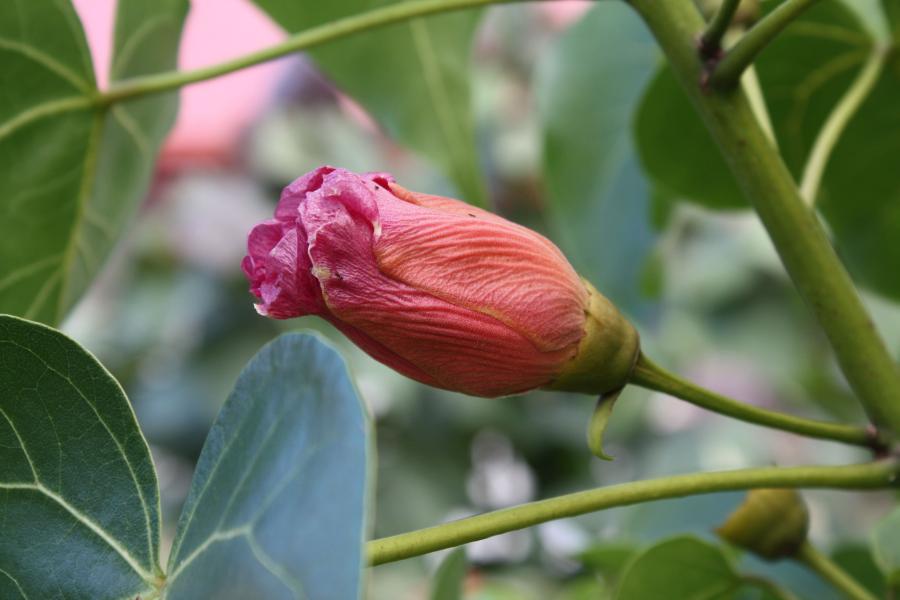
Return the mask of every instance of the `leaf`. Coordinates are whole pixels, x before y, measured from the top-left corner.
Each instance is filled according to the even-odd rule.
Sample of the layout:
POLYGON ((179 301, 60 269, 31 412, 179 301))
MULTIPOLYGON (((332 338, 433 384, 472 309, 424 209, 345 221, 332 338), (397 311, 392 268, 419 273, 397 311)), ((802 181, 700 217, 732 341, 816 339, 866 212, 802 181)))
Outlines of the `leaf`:
POLYGON ((638 163, 629 127, 638 99, 657 64, 656 45, 638 17, 626 5, 598 3, 590 12, 558 39, 539 65, 535 90, 543 136, 543 166, 548 195, 548 210, 554 223, 554 237, 579 271, 616 304, 630 313, 649 307, 638 286, 644 264, 657 238, 651 226, 651 194, 638 163))
POLYGON ((875 597, 882 598, 886 596, 885 578, 875 563, 871 552, 865 545, 850 543, 841 546, 833 552, 832 557, 835 562, 857 581, 868 589, 875 597))
POLYGON ((834 149, 824 174, 818 204, 833 231, 837 248, 852 274, 864 285, 895 300, 900 300, 900 246, 897 242, 900 237, 900 172, 897 159, 900 154, 900 112, 897 108, 900 97, 900 59, 895 55, 892 61, 884 67, 881 77, 844 132, 834 149))
POLYGON ((192 486, 181 516, 170 559, 166 598, 170 600, 205 598, 227 599, 266 598, 355 598, 360 596, 364 538, 366 532, 368 422, 340 355, 311 335, 286 334, 264 347, 246 367, 211 430, 200 457, 192 486))
POLYGON ((116 599, 153 593, 162 574, 159 564, 159 500, 156 476, 148 448, 121 387, 93 356, 56 330, 12 316, 0 315, 0 530, 0 597, 116 599))
POLYGON ((601 575, 606 581, 616 582, 627 565, 636 554, 636 548, 627 543, 612 542, 593 545, 585 550, 577 557, 585 567, 601 575))
MULTIPOLYGON (((420 152, 440 165, 456 184, 463 198, 474 204, 484 205, 486 195, 476 152, 474 127, 470 97, 469 53, 480 11, 470 10, 447 15, 414 19, 388 27, 362 33, 309 51, 315 61, 336 84, 363 105, 384 128, 390 136, 420 152)), ((295 32, 394 3, 390 0, 347 0, 340 2, 323 2, 319 0, 253 0, 288 32, 295 32)))
POLYGON ((430 596, 431 600, 460 600, 463 596, 463 587, 468 565, 464 548, 459 547, 447 554, 434 576, 430 596))
MULTIPOLYGON (((0 160, 4 170, 0 182, 0 310, 49 323, 59 323, 97 273, 146 190, 158 148, 176 113, 176 97, 172 94, 136 100, 105 108, 94 103, 97 89, 87 44, 76 14, 67 0, 33 0, 0 3, 0 102, 0 160)), ((115 80, 173 68, 187 4, 185 0, 135 0, 119 3, 111 79, 115 80)))
POLYGON ((743 582, 719 547, 692 536, 680 536, 658 543, 637 556, 624 573, 616 595, 619 600, 652 600, 663 598, 674 600, 727 598, 743 582))
POLYGON ((877 524, 874 531, 873 544, 873 553, 875 561, 885 576, 889 585, 900 587, 900 507, 897 507, 877 524))
MULTIPOLYGON (((815 5, 794 22, 761 53, 755 65, 779 148, 789 168, 799 178, 808 153, 821 126, 863 62, 872 42, 855 16, 838 2, 824 2, 815 5)), ((668 67, 662 67, 642 98, 635 124, 636 141, 644 168, 657 182, 687 200, 715 209, 736 209, 747 205, 719 150, 668 67)))
POLYGON ((587 442, 590 450, 594 456, 607 461, 612 461, 614 457, 606 453, 603 448, 603 441, 605 432, 611 418, 614 406, 623 388, 600 396, 590 418, 587 433, 587 442))

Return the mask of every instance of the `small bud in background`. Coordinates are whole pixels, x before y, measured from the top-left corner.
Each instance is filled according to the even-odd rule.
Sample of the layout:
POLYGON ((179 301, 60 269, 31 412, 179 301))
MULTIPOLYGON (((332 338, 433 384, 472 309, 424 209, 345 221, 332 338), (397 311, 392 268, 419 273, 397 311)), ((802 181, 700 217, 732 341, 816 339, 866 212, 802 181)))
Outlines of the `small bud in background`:
POLYGON ((261 315, 282 319, 312 314, 325 318, 371 356, 407 376, 433 386, 479 396, 503 396, 542 387, 596 394, 617 390, 626 383, 639 351, 636 330, 605 297, 580 278, 557 247, 538 233, 460 201, 406 190, 384 173, 359 174, 323 166, 291 183, 283 192, 274 218, 257 225, 248 236, 248 254, 242 263, 261 315))
POLYGON ((756 489, 748 492, 744 501, 716 531, 720 537, 736 546, 749 551, 767 560, 775 560, 795 555, 806 540, 809 526, 809 515, 806 505, 799 493, 792 489, 756 489))

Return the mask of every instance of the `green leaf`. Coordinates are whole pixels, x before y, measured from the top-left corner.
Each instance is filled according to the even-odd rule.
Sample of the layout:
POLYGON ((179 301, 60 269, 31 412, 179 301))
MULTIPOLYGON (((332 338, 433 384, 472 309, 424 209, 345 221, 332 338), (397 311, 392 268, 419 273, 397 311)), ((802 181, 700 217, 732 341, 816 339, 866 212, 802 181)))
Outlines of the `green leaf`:
MULTIPOLYGON (((425 155, 442 167, 455 183, 464 199, 474 204, 484 205, 486 193, 477 157, 470 93, 469 54, 480 11, 469 10, 453 14, 415 19, 389 27, 362 33, 310 51, 315 61, 335 83, 362 104, 385 129, 391 137, 425 155)), ((320 0, 253 0, 287 31, 294 32, 393 3, 389 0, 346 0, 339 2, 324 2, 320 0)))
POLYGON ((900 97, 900 60, 895 56, 891 64, 886 65, 878 82, 845 130, 834 150, 825 171, 818 200, 820 209, 832 228, 838 250, 853 275, 864 285, 895 300, 900 300, 900 246, 897 242, 900 237, 900 172, 897 159, 900 155, 900 112, 897 108, 900 97))
POLYGON ((886 591, 885 578, 874 561, 871 551, 865 545, 852 543, 841 546, 832 553, 833 560, 851 576, 878 598, 885 597, 886 591))
POLYGON ((464 548, 459 547, 449 553, 443 561, 434 576, 430 596, 431 600, 460 600, 463 596, 463 587, 468 565, 464 548))
POLYGON ((635 137, 643 166, 656 181, 687 199, 711 208, 728 209, 744 207, 746 203, 723 157, 669 67, 665 66, 658 71, 640 102, 635 121, 635 137))
POLYGON ((720 548, 693 536, 681 536, 658 543, 638 555, 624 573, 616 595, 617 600, 652 600, 663 598, 670 600, 712 600, 716 598, 726 598, 741 585, 742 580, 720 548))
POLYGON ((159 500, 156 476, 148 448, 121 387, 96 359, 72 340, 47 326, 0 314, 0 539, 0 598, 125 598, 152 593, 163 574, 159 566, 159 500))
POLYGON ((543 166, 548 194, 548 209, 554 224, 554 237, 578 270, 617 305, 633 313, 647 307, 638 285, 645 261, 656 240, 651 225, 651 192, 639 167, 629 127, 638 98, 657 64, 656 45, 638 17, 627 6, 614 3, 598 3, 590 12, 558 39, 539 65, 535 91, 543 134, 543 166))
MULTIPOLYGON (((49 323, 58 323, 81 295, 103 263, 146 190, 158 149, 176 114, 176 95, 168 94, 102 108, 95 101, 97 90, 89 52, 78 18, 68 1, 0 2, 0 144, 0 162, 5 166, 0 181, 0 310, 49 323)), ((134 0, 119 3, 111 76, 112 80, 173 68, 187 4, 185 0, 134 0)))
POLYGON ((590 547, 577 557, 585 567, 601 575, 606 581, 613 582, 617 581, 625 568, 637 552, 635 547, 626 543, 601 543, 590 547))
MULTIPOLYGON (((854 14, 837 2, 822 2, 812 7, 773 41, 758 58, 755 65, 779 148, 788 166, 798 179, 815 137, 831 110, 851 81, 865 59, 872 42, 854 14)), ((659 183, 684 199, 715 209, 732 209, 744 207, 746 203, 720 152, 668 67, 662 67, 641 101, 635 124, 635 134, 642 161, 648 173, 659 183)), ((769 10, 778 3, 768 3, 769 10)))
POLYGON ((897 507, 876 525, 874 532, 873 545, 873 553, 875 561, 885 576, 890 586, 900 586, 900 507, 897 507))
POLYGON ((366 532, 368 421, 339 354, 311 335, 286 334, 264 347, 246 367, 211 430, 200 457, 191 490, 182 513, 170 559, 166 598, 170 600, 205 598, 229 599, 264 598, 357 598, 360 593, 364 538, 366 532))

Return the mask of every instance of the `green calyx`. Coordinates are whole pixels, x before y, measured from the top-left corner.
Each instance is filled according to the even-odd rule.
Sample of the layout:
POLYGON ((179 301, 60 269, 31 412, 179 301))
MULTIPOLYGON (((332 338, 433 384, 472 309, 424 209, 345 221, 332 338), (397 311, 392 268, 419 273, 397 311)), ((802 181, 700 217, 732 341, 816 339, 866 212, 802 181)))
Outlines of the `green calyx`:
POLYGON ((589 301, 585 311, 585 334, 574 357, 565 365, 554 381, 545 387, 549 389, 590 394, 607 394, 618 390, 626 385, 640 352, 639 336, 633 325, 619 312, 617 308, 588 282, 583 281, 589 293, 589 301))
POLYGON ((756 489, 748 492, 745 500, 716 531, 719 536, 734 545, 749 551, 767 560, 775 560, 795 555, 806 541, 809 525, 809 515, 806 505, 799 493, 793 489, 756 489))

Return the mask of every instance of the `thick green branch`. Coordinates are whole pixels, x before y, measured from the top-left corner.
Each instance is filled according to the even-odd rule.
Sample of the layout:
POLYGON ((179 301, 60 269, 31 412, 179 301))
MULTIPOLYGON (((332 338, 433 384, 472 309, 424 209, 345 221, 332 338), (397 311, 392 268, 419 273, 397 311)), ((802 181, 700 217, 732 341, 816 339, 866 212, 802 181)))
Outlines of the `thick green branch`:
POLYGON ((97 98, 98 103, 107 104, 135 97, 169 91, 190 84, 211 79, 296 52, 333 41, 337 39, 368 30, 386 26, 419 17, 494 4, 513 2, 523 0, 416 0, 387 6, 333 21, 302 31, 275 45, 219 64, 188 71, 177 71, 139 77, 115 83, 97 98))
POLYGON ((896 484, 900 464, 893 459, 846 466, 767 467, 674 476, 621 484, 561 496, 482 514, 420 530, 371 541, 367 546, 369 564, 377 565, 433 552, 549 521, 631 504, 708 493, 757 488, 840 488, 867 489, 886 488, 896 484))
POLYGON ((728 92, 704 91, 700 85, 704 67, 693 42, 705 25, 692 0, 630 0, 632 4, 644 18, 668 57, 675 73, 717 143, 742 190, 753 205, 766 228, 790 276, 815 315, 834 349, 839 365, 872 419, 879 427, 895 436, 900 433, 900 373, 869 317, 847 272, 838 258, 814 212, 805 204, 789 171, 763 132, 740 86, 728 92))
POLYGON ((855 579, 829 558, 821 553, 808 542, 804 542, 795 558, 817 573, 852 600, 877 600, 875 596, 862 587, 855 579))
POLYGON ((811 437, 836 441, 878 449, 884 446, 875 433, 860 427, 803 418, 761 408, 734 400, 698 386, 671 373, 660 367, 641 354, 631 376, 631 382, 642 387, 662 392, 681 399, 703 408, 742 420, 811 437))
POLYGON ((779 6, 753 26, 734 46, 729 49, 722 60, 717 63, 710 78, 712 86, 725 89, 737 85, 741 75, 757 56, 784 28, 818 0, 784 0, 779 6))

